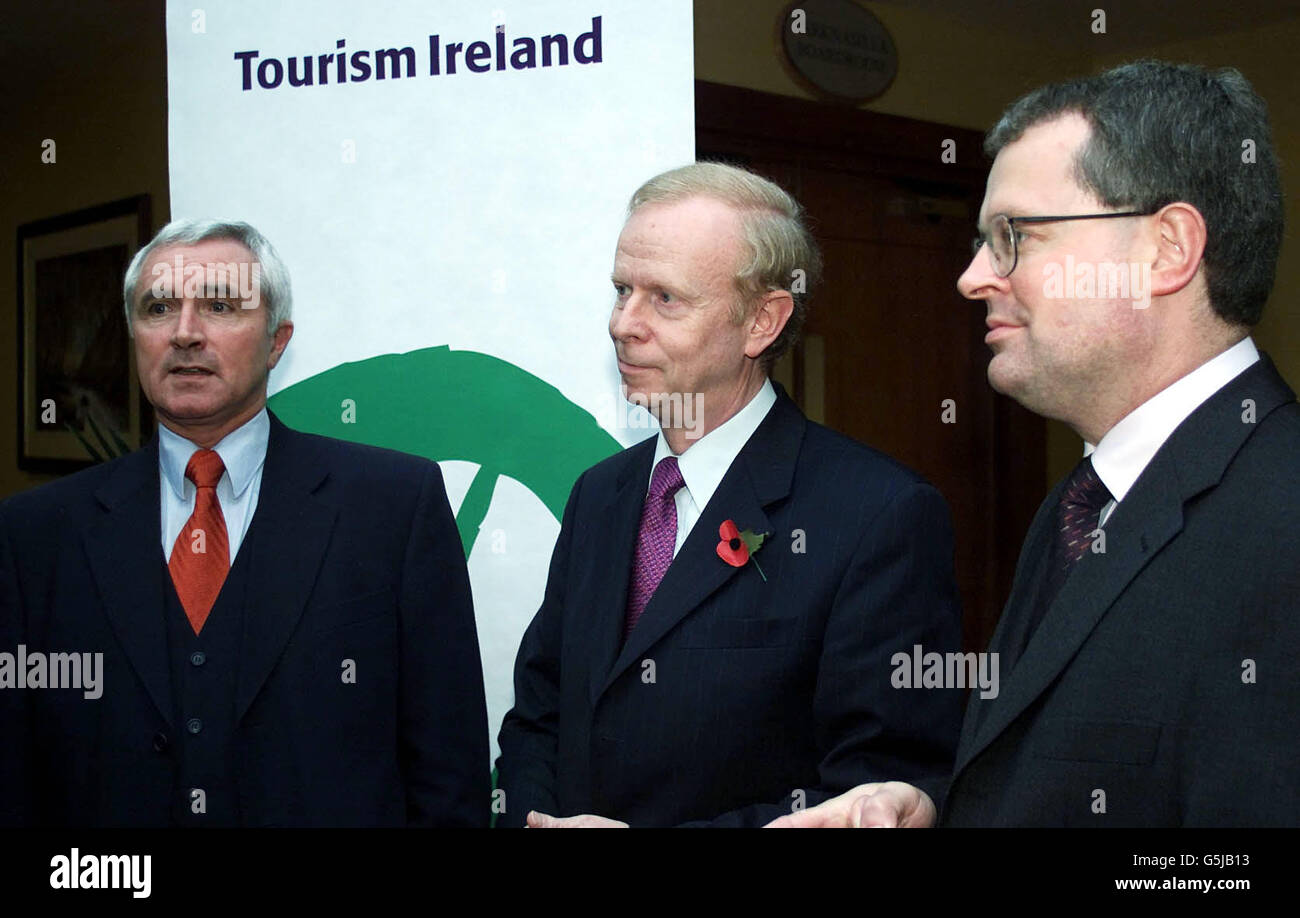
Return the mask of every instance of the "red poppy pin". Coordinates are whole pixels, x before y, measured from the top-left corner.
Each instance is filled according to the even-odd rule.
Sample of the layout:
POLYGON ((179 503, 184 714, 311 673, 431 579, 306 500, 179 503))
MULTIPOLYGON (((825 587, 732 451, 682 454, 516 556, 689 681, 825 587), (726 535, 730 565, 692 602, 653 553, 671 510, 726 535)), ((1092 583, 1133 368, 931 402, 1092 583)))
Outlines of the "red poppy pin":
POLYGON ((763 544, 768 534, 764 533, 755 533, 751 530, 740 531, 734 522, 729 519, 723 522, 719 529, 720 541, 715 549, 722 560, 734 567, 741 567, 751 560, 765 582, 766 577, 760 565, 752 556, 763 544))

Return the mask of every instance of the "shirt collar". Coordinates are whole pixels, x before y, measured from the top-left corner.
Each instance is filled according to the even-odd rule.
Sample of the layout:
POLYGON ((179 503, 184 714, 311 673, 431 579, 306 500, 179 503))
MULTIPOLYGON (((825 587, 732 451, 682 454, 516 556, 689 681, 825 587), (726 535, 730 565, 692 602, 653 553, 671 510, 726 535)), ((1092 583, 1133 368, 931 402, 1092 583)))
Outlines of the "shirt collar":
MULTIPOLYGON (((212 448, 221 456, 235 498, 241 496, 251 483, 264 462, 269 436, 269 415, 264 406, 259 412, 238 428, 228 434, 212 448)), ((185 470, 191 456, 200 446, 159 424, 160 445, 159 453, 161 474, 178 498, 185 499, 185 470)))
POLYGON ((1220 389, 1259 359, 1259 354, 1251 338, 1247 337, 1166 388, 1132 411, 1111 428, 1096 445, 1085 443, 1084 456, 1091 456, 1095 471, 1117 502, 1121 501, 1167 439, 1197 408, 1220 389))
MULTIPOLYGON (((696 507, 701 510, 706 506, 738 454, 752 436, 777 400, 776 394, 770 380, 765 380, 761 388, 744 407, 721 425, 696 441, 683 453, 677 456, 679 467, 688 492, 696 507)), ((673 454, 661 429, 658 436, 651 474, 661 459, 673 454)))

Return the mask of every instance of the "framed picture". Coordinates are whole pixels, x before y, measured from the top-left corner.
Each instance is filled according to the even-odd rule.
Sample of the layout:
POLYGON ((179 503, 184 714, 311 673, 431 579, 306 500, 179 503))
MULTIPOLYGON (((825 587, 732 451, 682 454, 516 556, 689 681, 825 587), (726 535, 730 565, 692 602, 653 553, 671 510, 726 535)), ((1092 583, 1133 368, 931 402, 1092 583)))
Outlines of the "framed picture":
POLYGON ((70 472, 138 448, 153 417, 142 399, 122 301, 122 281, 131 257, 152 232, 149 195, 142 195, 22 225, 17 229, 18 357, 18 465, 26 470, 70 472))

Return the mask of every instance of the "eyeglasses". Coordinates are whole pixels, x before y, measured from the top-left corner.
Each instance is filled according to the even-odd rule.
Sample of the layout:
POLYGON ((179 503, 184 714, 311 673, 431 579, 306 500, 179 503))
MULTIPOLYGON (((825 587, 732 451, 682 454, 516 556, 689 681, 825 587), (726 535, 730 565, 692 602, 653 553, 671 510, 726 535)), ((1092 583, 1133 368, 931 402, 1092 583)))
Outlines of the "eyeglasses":
MULTIPOLYGON (((1113 218, 1150 215, 1156 211, 1128 211, 1120 212, 1057 216, 1025 216, 1009 217, 1000 214, 992 218, 987 241, 991 243, 990 253, 993 270, 998 277, 1005 278, 1013 272, 1018 262, 1018 249, 1015 224, 1034 224, 1063 221, 1113 218)), ((972 242, 972 253, 976 255, 986 240, 984 236, 977 236, 972 242)))

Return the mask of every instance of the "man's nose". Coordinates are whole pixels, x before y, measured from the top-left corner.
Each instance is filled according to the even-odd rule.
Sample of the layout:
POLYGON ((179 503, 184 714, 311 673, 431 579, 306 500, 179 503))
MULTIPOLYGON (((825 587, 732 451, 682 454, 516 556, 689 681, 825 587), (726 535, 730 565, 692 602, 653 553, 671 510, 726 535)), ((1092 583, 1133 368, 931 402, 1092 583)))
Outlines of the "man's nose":
POLYGON ((992 268, 991 253, 987 244, 979 246, 968 266, 958 279, 957 286, 962 296, 972 300, 984 299, 999 289, 1005 290, 1009 288, 1008 278, 999 278, 992 268))
POLYGON ((617 340, 624 340, 629 338, 644 337, 645 329, 645 324, 642 317, 642 311, 646 306, 646 299, 644 294, 635 291, 626 298, 621 306, 617 305, 613 309, 610 322, 610 331, 611 337, 617 340))
POLYGON ((173 330, 172 343, 179 347, 189 347, 203 341, 204 335, 202 323, 197 302, 193 300, 183 300, 181 304, 178 318, 173 330))

